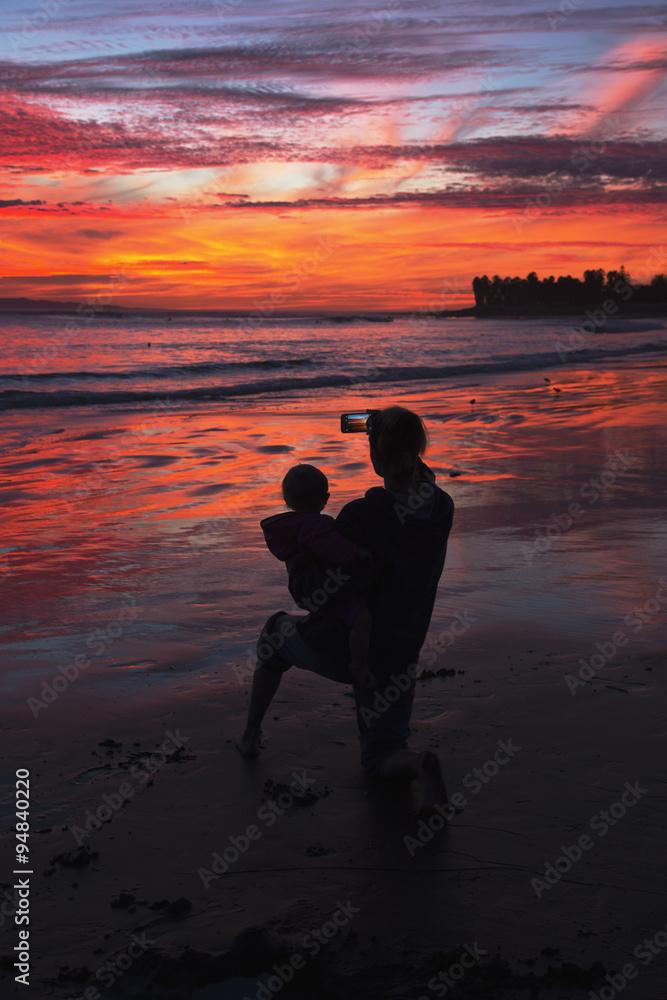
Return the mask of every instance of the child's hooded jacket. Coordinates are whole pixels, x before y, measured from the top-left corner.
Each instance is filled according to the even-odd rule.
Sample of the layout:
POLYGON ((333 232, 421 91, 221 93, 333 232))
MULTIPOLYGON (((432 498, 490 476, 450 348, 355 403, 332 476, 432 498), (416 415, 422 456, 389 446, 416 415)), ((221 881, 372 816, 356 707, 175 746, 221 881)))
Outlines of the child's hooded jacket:
POLYGON ((273 555, 285 563, 289 574, 289 591, 297 606, 325 617, 339 618, 350 626, 358 614, 364 591, 368 584, 368 570, 343 572, 343 567, 349 568, 358 556, 359 546, 339 533, 333 517, 315 512, 295 512, 291 511, 266 518, 260 522, 267 546, 273 555))

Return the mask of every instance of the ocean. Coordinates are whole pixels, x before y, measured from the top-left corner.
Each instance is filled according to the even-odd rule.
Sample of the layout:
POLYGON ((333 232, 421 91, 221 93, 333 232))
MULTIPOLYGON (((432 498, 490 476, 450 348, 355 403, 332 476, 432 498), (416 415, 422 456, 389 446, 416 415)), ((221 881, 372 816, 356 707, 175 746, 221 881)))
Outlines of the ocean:
POLYGON ((414 317, 387 319, 280 318, 256 322, 242 316, 235 319, 86 319, 57 316, 7 317, 2 321, 3 361, 0 370, 0 411, 8 409, 82 405, 97 406, 151 402, 166 399, 188 401, 238 399, 244 396, 329 398, 341 389, 367 384, 395 386, 492 373, 547 370, 576 362, 582 364, 667 351, 667 324, 661 320, 608 320, 606 333, 591 332, 585 318, 477 319, 473 318, 425 319, 414 317))

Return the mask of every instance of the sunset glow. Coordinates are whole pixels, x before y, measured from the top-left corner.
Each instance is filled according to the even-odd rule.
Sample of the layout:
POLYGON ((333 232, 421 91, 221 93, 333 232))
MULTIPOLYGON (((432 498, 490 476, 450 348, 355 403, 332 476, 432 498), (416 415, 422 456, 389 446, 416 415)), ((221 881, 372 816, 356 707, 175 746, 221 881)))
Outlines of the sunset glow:
MULTIPOLYGON (((20 2, 7 4, 3 75, 0 295, 69 300, 99 296, 120 305, 242 309, 451 308, 472 304, 471 281, 474 274, 581 274, 588 267, 646 269, 650 253, 665 237, 665 25, 647 9, 609 2, 602 11, 582 5, 552 16, 517 5, 478 4, 468 15, 444 5, 440 14, 418 0, 361 8, 349 2, 332 11, 287 0, 267 5, 250 2, 194 3, 167 13, 144 11, 127 1, 112 7, 56 0, 42 10, 20 2)), ((652 272, 666 269, 653 253, 652 272)))

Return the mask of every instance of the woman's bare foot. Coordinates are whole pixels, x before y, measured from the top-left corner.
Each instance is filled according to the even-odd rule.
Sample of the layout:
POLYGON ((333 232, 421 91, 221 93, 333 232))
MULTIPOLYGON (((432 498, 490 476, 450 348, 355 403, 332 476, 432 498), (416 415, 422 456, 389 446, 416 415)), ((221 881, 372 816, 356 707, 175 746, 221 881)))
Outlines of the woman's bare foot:
POLYGON ((262 732, 259 727, 253 728, 248 727, 240 738, 234 744, 243 757, 254 758, 258 756, 261 745, 262 732))
POLYGON ((436 806, 445 806, 448 801, 448 797, 439 759, 436 754, 431 751, 422 751, 417 760, 417 775, 419 795, 417 813, 418 817, 427 817, 432 815, 437 811, 436 806))

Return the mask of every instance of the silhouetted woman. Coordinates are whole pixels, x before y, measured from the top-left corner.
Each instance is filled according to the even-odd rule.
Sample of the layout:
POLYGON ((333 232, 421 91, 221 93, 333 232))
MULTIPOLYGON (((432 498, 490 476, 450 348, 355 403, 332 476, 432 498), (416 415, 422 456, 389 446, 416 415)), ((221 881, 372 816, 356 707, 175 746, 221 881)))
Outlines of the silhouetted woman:
MULTIPOLYGON (((421 418, 405 408, 394 406, 373 413, 368 424, 371 463, 385 486, 373 488, 341 509, 335 528, 352 541, 371 551, 375 572, 368 588, 366 601, 373 618, 368 665, 380 684, 374 691, 354 684, 362 766, 368 774, 386 778, 420 779, 420 812, 426 813, 447 800, 438 758, 432 751, 420 752, 407 748, 414 692, 417 660, 428 631, 452 523, 454 506, 451 497, 436 485, 433 473, 421 460, 429 441, 421 418)), ((268 619, 258 643, 258 663, 253 679, 247 726, 237 745, 242 754, 253 757, 259 751, 262 721, 285 671, 293 666, 308 669, 337 682, 354 683, 348 669, 349 654, 348 629, 339 619, 325 618, 315 613, 304 617, 278 612, 268 619)))

